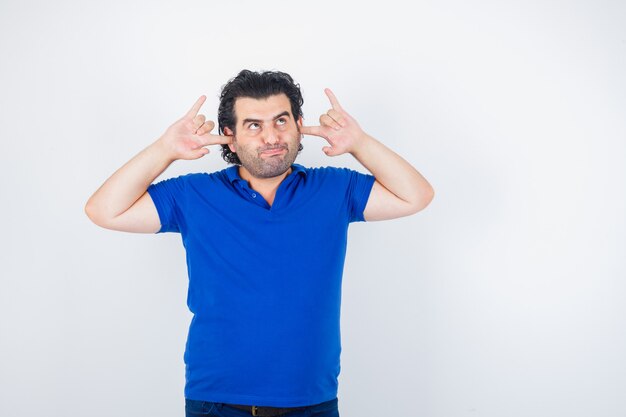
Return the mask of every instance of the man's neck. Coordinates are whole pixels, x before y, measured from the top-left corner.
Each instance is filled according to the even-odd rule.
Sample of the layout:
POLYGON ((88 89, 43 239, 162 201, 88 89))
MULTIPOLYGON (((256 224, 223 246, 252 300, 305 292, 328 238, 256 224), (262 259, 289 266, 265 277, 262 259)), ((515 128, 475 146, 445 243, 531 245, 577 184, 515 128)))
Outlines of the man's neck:
POLYGON ((249 171, 245 168, 243 166, 239 166, 238 171, 241 178, 249 183, 249 187, 259 192, 263 195, 268 194, 274 194, 282 181, 289 175, 293 172, 291 167, 284 173, 278 176, 269 178, 257 178, 251 175, 249 171))

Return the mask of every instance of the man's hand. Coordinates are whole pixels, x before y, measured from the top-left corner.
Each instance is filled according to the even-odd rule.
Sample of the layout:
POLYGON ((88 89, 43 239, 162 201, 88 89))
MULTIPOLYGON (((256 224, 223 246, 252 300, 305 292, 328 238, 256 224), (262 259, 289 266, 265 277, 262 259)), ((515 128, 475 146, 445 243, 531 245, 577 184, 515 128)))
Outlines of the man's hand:
POLYGON ((301 133, 309 135, 319 136, 327 140, 330 145, 322 148, 325 154, 329 156, 335 156, 347 153, 353 153, 359 144, 366 135, 354 118, 353 118, 342 108, 337 99, 331 90, 326 87, 325 92, 329 99, 332 107, 326 113, 321 115, 319 119, 320 126, 301 126, 301 133))
POLYGON ((209 134, 215 125, 212 121, 206 121, 205 115, 198 115, 198 111, 207 98, 202 95, 187 113, 179 120, 170 126, 162 136, 142 151, 111 175, 86 203, 85 212, 92 221, 99 226, 113 230, 142 233, 156 233, 161 227, 158 212, 147 190, 150 184, 174 161, 180 159, 198 159, 210 151, 203 146, 215 144, 226 144, 231 142, 232 137, 209 134))
POLYGON ((363 214, 365 221, 392 219, 413 214, 427 206, 434 196, 434 190, 424 177, 411 165, 397 154, 377 140, 364 132, 357 123, 341 106, 332 91, 327 88, 325 92, 331 103, 332 108, 326 113, 320 116, 320 126, 301 126, 301 133, 322 137, 327 140, 330 146, 324 146, 323 151, 329 156, 334 156, 346 153, 352 154, 376 179, 374 183, 363 214))
POLYGON ((215 126, 214 121, 206 121, 206 117, 202 114, 198 115, 199 110, 205 101, 207 96, 202 95, 185 115, 169 127, 163 135, 158 141, 172 161, 180 159, 190 160, 197 159, 209 153, 209 149, 203 147, 215 144, 227 144, 232 142, 232 136, 226 136, 210 134, 215 126))

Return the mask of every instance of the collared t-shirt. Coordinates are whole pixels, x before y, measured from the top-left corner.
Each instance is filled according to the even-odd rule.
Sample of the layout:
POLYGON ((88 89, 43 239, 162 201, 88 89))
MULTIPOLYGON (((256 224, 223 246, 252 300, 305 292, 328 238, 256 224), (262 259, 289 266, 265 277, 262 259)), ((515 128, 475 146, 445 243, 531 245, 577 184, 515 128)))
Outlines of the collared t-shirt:
POLYGON ((341 286, 349 222, 364 221, 363 214, 374 180, 374 176, 343 168, 307 168, 293 163, 292 171, 279 186, 271 206, 239 176, 237 165, 212 173, 193 173, 150 184, 148 191, 158 211, 162 228, 156 233, 179 232, 185 247, 189 282, 187 304, 193 314, 184 355, 186 370, 185 398, 235 404, 287 407, 311 405, 336 398, 340 368, 340 316, 341 286))

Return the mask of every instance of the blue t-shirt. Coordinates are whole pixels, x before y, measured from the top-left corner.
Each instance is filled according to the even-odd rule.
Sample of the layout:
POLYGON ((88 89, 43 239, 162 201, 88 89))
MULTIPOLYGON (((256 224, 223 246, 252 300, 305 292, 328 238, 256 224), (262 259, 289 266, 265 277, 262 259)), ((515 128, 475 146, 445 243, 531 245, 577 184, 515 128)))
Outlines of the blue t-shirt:
POLYGON ((333 399, 337 396, 341 346, 340 333, 341 286, 349 222, 364 221, 363 214, 375 177, 344 168, 306 168, 294 163, 291 173, 280 183, 272 207, 239 176, 237 165, 212 173, 193 173, 165 180, 149 186, 148 191, 158 211, 162 232, 179 232, 186 251, 189 282, 187 303, 192 315, 184 357, 186 367, 185 399, 237 404, 286 407, 311 405, 333 399))

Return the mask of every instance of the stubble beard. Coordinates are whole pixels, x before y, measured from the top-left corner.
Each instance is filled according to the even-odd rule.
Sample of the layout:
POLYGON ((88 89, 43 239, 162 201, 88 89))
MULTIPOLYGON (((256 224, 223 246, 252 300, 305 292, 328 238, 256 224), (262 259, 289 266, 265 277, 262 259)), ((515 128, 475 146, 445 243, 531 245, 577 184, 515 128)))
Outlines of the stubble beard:
POLYGON ((271 178, 279 176, 285 173, 291 166, 297 158, 298 150, 300 143, 300 133, 291 143, 283 143, 276 145, 270 145, 255 149, 239 145, 236 153, 242 165, 253 177, 260 178, 271 178), (265 157, 261 156, 261 152, 274 149, 285 149, 288 151, 283 155, 277 155, 265 157))

